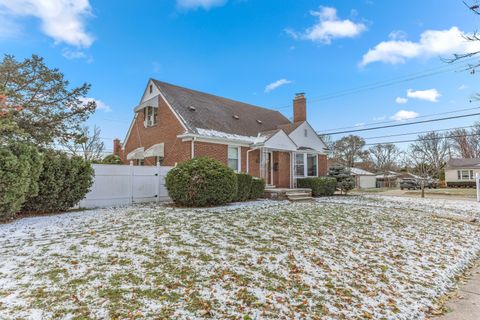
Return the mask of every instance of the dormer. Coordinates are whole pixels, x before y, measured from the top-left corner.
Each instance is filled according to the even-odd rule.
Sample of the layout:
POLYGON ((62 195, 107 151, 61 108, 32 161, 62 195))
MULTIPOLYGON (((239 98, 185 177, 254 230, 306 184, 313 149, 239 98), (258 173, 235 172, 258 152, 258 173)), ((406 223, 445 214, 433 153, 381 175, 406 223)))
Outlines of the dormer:
POLYGON ((155 126, 158 121, 158 112, 159 98, 160 92, 159 90, 152 80, 149 80, 145 89, 142 97, 138 106, 134 110, 135 113, 143 114, 144 124, 144 128, 155 126))

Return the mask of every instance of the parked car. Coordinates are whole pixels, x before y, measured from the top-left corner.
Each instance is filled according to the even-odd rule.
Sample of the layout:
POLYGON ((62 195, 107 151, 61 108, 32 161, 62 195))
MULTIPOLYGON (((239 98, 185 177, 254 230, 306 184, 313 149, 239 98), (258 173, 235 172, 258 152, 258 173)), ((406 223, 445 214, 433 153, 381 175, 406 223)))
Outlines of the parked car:
POLYGON ((409 190, 413 190, 420 189, 421 187, 419 183, 416 179, 410 178, 405 178, 400 181, 400 186, 401 190, 407 189, 409 190))
POLYGON ((425 188, 427 188, 432 189, 432 188, 436 189, 438 186, 438 181, 435 179, 427 179, 425 183, 425 188))

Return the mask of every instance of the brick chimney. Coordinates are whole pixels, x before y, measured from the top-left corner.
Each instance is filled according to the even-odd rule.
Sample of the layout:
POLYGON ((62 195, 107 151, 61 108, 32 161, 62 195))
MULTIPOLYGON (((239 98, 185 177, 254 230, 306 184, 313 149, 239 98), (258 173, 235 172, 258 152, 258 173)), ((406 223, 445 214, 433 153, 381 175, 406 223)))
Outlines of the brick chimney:
POLYGON ((119 156, 120 156, 120 152, 122 147, 120 141, 121 140, 117 138, 113 140, 113 154, 119 156))
POLYGON ((303 93, 297 93, 293 101, 293 105, 294 123, 306 121, 306 101, 305 94, 303 93))

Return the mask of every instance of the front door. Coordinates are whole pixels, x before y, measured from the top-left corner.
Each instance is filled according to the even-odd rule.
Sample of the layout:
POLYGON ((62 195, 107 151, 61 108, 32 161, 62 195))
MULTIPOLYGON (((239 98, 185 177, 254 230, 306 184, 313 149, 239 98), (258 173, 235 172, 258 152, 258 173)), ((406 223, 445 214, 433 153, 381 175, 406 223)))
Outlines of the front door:
POLYGON ((273 157, 272 152, 268 152, 267 155, 267 164, 266 162, 267 168, 266 167, 267 174, 267 184, 272 185, 273 185, 273 157))

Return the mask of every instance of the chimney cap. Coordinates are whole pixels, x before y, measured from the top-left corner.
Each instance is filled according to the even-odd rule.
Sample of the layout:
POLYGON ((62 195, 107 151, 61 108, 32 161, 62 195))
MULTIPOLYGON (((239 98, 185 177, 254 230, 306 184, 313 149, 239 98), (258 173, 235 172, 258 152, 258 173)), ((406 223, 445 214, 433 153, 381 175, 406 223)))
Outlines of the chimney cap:
POLYGON ((296 98, 301 97, 302 97, 306 94, 303 92, 298 92, 300 93, 296 93, 295 96, 296 98))

